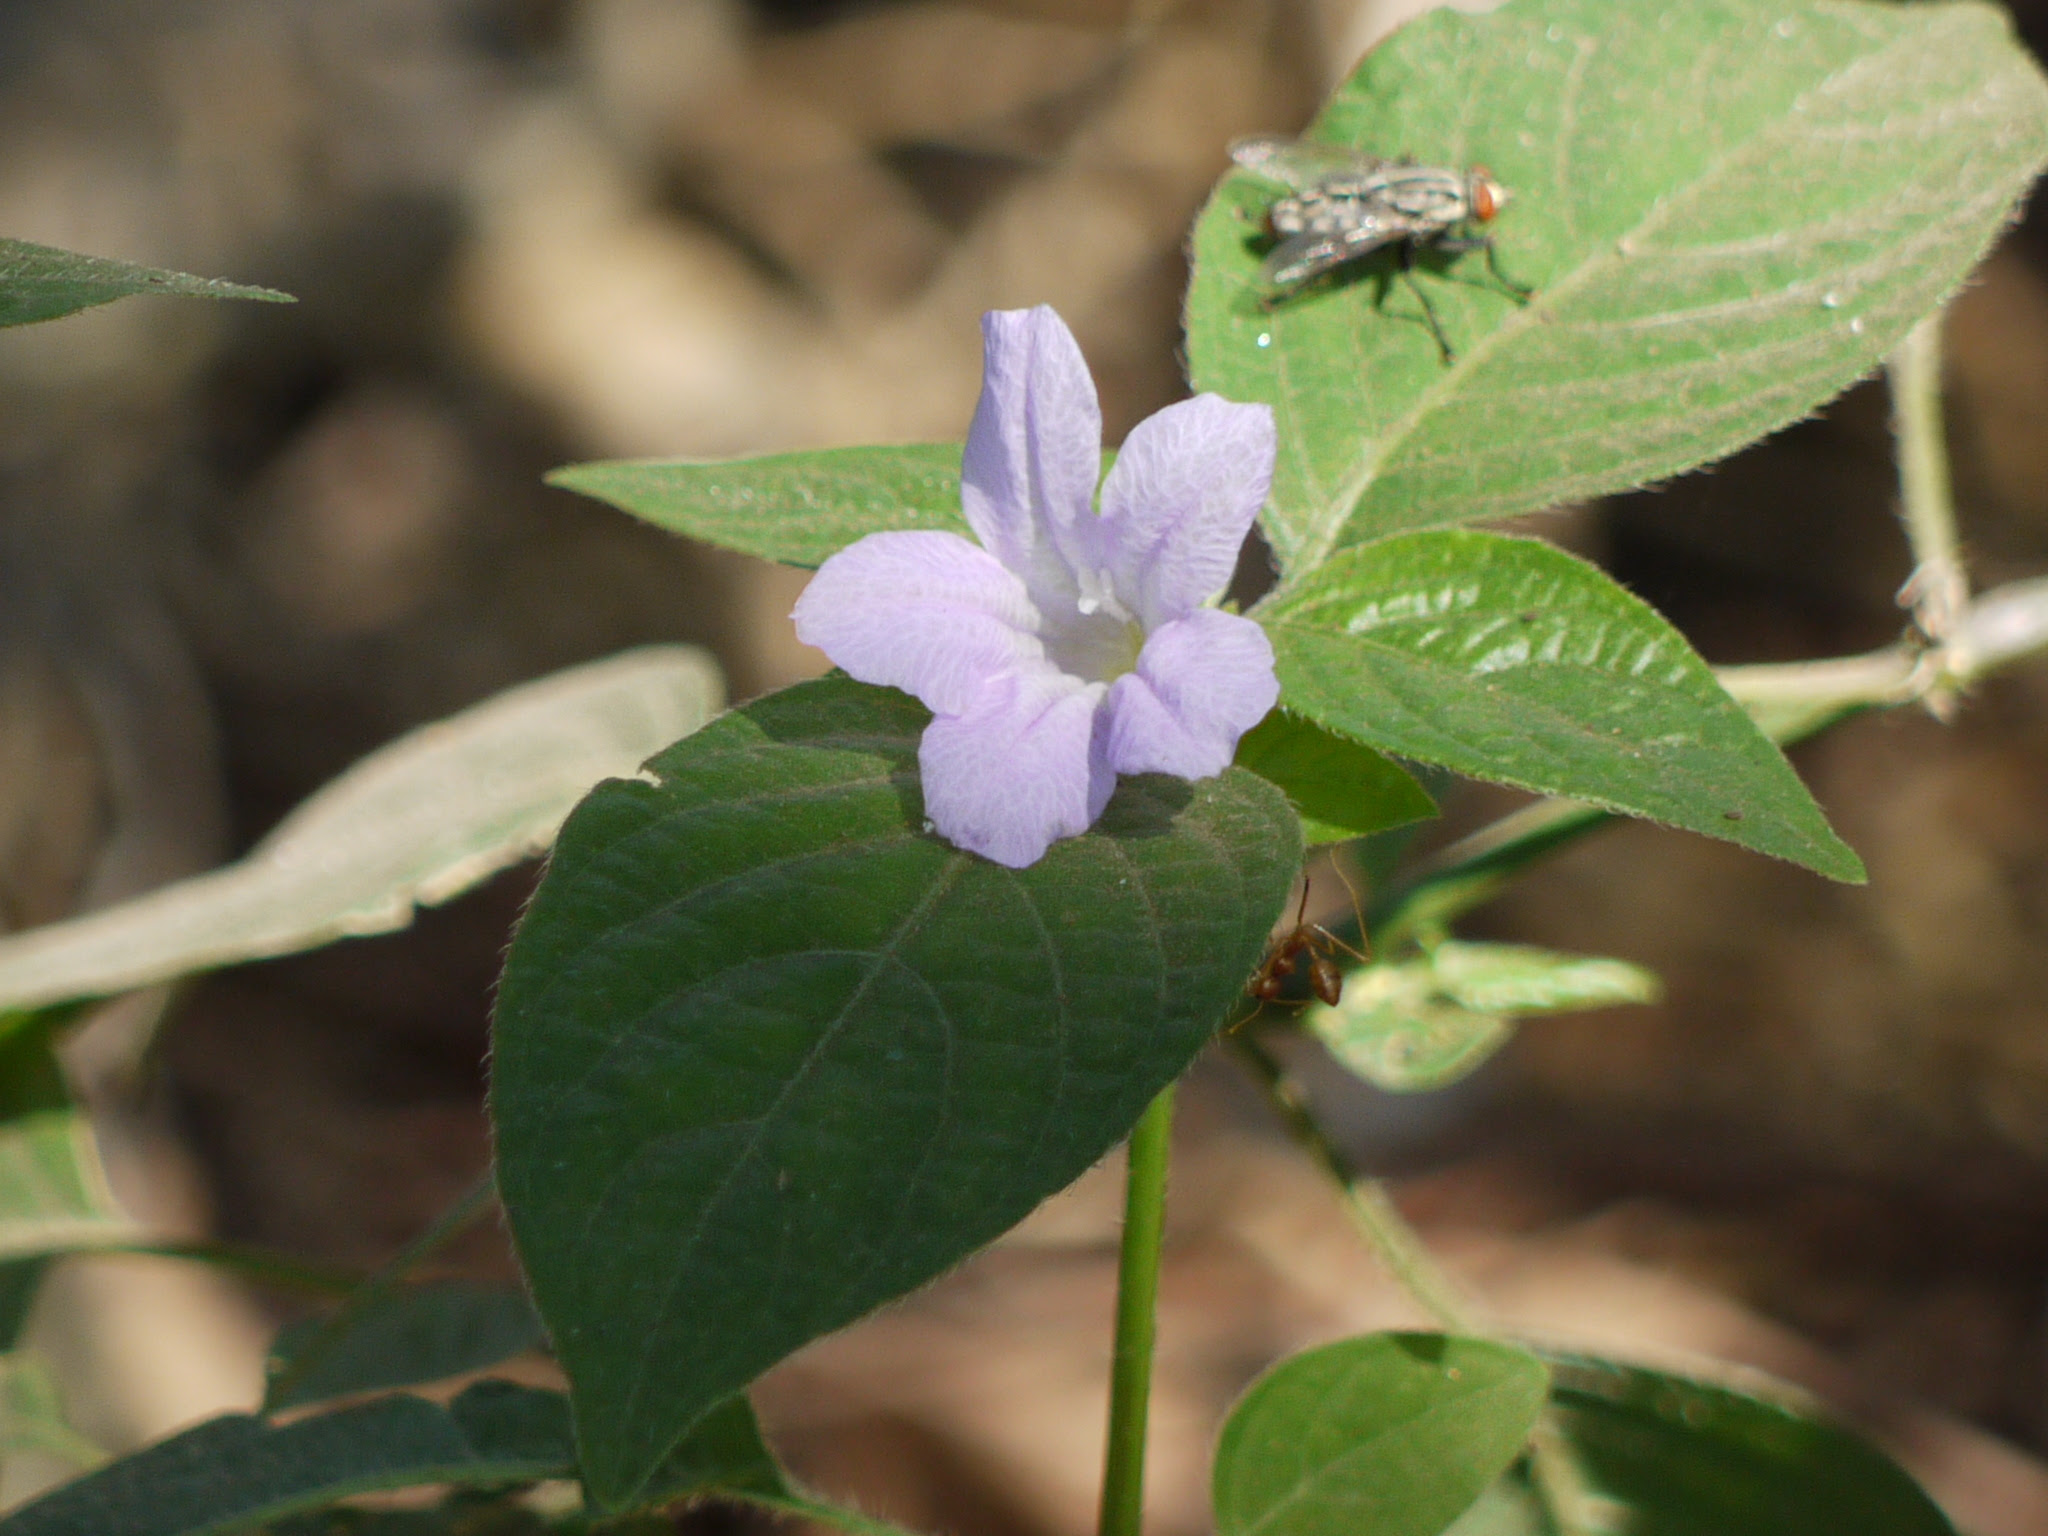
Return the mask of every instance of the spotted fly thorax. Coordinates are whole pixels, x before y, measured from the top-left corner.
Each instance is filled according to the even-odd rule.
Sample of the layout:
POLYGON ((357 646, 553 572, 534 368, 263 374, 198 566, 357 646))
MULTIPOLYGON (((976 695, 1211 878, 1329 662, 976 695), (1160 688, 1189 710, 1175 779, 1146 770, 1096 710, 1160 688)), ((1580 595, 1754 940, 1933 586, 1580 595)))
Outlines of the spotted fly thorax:
MULTIPOLYGON (((1450 251, 1484 248, 1493 275, 1520 302, 1531 291, 1503 276, 1494 262, 1491 239, 1481 228, 1493 223, 1510 194, 1482 167, 1455 169, 1380 158, 1346 146, 1263 137, 1237 141, 1231 157, 1243 168, 1288 190, 1267 208, 1266 223, 1275 242, 1261 264, 1258 281, 1268 297, 1282 297, 1323 275, 1381 249, 1397 249, 1405 276, 1419 246, 1450 251)), ((1414 288, 1431 331, 1448 362, 1453 354, 1426 294, 1414 288)))

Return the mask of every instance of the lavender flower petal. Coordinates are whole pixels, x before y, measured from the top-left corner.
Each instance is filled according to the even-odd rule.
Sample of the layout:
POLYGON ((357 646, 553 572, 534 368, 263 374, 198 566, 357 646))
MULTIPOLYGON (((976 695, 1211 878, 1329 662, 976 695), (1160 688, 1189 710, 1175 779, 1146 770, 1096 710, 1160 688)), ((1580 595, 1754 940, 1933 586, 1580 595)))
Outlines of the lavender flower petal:
POLYGON ((1102 523, 1110 576, 1119 595, 1148 631, 1193 612, 1227 585, 1246 535, 1267 494, 1275 459, 1275 424, 1270 406, 1235 404, 1211 393, 1169 406, 1138 424, 1128 435, 1104 485, 1102 523))
POLYGON ((1053 840, 1083 833, 1098 818, 1114 787, 1115 776, 1104 754, 1100 706, 1105 686, 1084 683, 1049 668, 999 678, 973 712, 935 717, 922 738, 919 756, 926 812, 938 832, 955 844, 1013 869, 1036 863, 1053 840))
POLYGON ((963 455, 962 504, 967 520, 986 549, 1023 579, 1038 602, 1071 601, 1075 590, 1073 571, 1091 551, 1096 532, 1092 495, 1100 471, 1101 419, 1095 388, 1077 343, 1059 316, 1047 305, 1024 311, 995 311, 983 316, 986 375, 963 455))
POLYGON ((936 531, 894 531, 869 536, 829 557, 799 598, 793 614, 799 639, 820 649, 858 681, 902 688, 940 714, 961 714, 976 705, 992 679, 1044 664, 1042 645, 1032 632, 1037 618, 1020 579, 987 552, 955 534, 936 531))
POLYGON ((1265 716, 1279 699, 1272 650, 1263 628, 1249 619, 1211 609, 1201 609, 1151 631, 1135 670, 1112 683, 1106 702, 1109 762, 1120 773, 1161 772, 1192 780, 1220 773, 1230 762, 1239 737, 1265 716))

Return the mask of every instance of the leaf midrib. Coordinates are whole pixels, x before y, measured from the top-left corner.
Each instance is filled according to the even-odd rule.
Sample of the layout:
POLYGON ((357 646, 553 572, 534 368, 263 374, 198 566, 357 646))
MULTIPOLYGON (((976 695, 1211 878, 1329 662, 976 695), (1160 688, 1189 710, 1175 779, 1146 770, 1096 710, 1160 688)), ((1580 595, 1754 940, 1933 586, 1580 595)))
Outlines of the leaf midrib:
MULTIPOLYGON (((1595 251, 1583 265, 1543 289, 1457 359, 1442 375, 1419 395, 1413 405, 1370 445, 1318 522, 1321 532, 1298 547, 1291 569, 1305 573, 1319 567, 1337 547, 1361 500, 1399 447, 1435 414, 1436 403, 1483 361, 1542 322, 1551 300, 1569 297, 1632 258, 1622 253, 1625 243, 1654 232, 1680 210, 1687 209, 1737 163, 1781 134, 1792 113, 1761 123, 1756 131, 1730 144, 1682 190, 1654 199, 1643 219, 1595 251)), ((1792 110, 1822 89, 1830 88, 1895 50, 1900 40, 1896 33, 1853 61, 1797 93, 1792 110)), ((1598 39, 1581 57, 1589 59, 1598 46, 1598 39)))

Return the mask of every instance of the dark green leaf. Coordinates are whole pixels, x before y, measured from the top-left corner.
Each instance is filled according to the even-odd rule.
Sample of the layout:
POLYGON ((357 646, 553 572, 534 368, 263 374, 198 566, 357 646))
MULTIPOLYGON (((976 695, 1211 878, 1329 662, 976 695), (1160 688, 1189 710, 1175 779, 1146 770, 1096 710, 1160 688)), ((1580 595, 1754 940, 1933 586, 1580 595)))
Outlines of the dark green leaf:
POLYGON ((1864 878, 1860 861, 1837 837, 1785 759, 1726 693, 1677 630, 1596 568, 1542 542, 1462 529, 1402 535, 1344 553, 1260 606, 1257 615, 1273 642, 1285 703, 1329 728, 1404 757, 1694 830, 1854 882, 1864 878))
POLYGON ((960 852, 924 830, 915 756, 928 713, 902 694, 827 678, 728 714, 648 764, 655 781, 603 784, 571 818, 512 949, 498 999, 492 1092, 502 1194, 535 1296, 573 1386, 586 1482, 606 1507, 630 1502, 689 1424, 796 1347, 923 1283, 996 1236, 1101 1156, 1205 1042, 1241 993, 1301 862, 1298 821, 1274 789, 1239 769, 1194 785, 1157 777, 1125 779, 1097 828, 1017 872, 960 852))
MULTIPOLYGON (((1953 1525, 1906 1471, 1860 1436, 1802 1405, 1765 1399, 1670 1374, 1584 1358, 1551 1356, 1559 1421, 1577 1454, 1606 1527, 1638 1536, 1956 1536, 1953 1525)), ((1454 1536, 1531 1536, 1549 1530, 1525 1481, 1513 1477, 1501 1484, 1491 1507, 1458 1524, 1454 1536)))
POLYGON ((1435 803, 1407 772, 1371 748, 1333 733, 1301 716, 1277 709, 1239 741, 1235 762, 1281 788, 1302 819, 1305 841, 1311 845, 1350 840, 1436 815, 1435 803))
POLYGON ((471 1388, 445 1409, 415 1397, 391 1397, 277 1427, 243 1414, 217 1418, 66 1485, 0 1521, 0 1536, 223 1536, 360 1493, 440 1483, 489 1485, 567 1476, 574 1466, 567 1402, 561 1395, 487 1381, 471 1388))
POLYGON ((960 498, 961 447, 958 443, 844 448, 721 461, 630 461, 587 463, 555 470, 548 483, 586 494, 664 528, 710 544, 797 566, 815 567, 833 552, 872 532, 902 529, 937 529, 968 535, 960 498))
POLYGON ((485 1368, 546 1344, 546 1334, 522 1290, 443 1280, 401 1287, 383 1293, 347 1320, 346 1332, 329 1338, 326 1317, 305 1318, 283 1328, 273 1346, 269 1372, 273 1385, 264 1409, 274 1412, 341 1396, 429 1382, 485 1368), (309 1344, 319 1352, 306 1356, 309 1344))
POLYGON ((1218 1536, 1436 1536, 1487 1489, 1519 1455, 1543 1407, 1548 1373, 1536 1356, 1504 1343, 1431 1334, 1376 1334, 1314 1349, 1282 1362, 1247 1391, 1224 1426, 1214 1467, 1214 1511, 1218 1536))
POLYGON ((53 319, 128 296, 155 294, 293 303, 291 296, 269 289, 204 278, 7 239, 0 239, 0 328, 53 319))
MULTIPOLYGON (((80 1478, 0 1521, 0 1536, 229 1536, 364 1493, 439 1484, 481 1489, 576 1475, 568 1399, 561 1393, 488 1380, 469 1388, 444 1409, 419 1398, 395 1395, 279 1426, 243 1414, 220 1417, 80 1478)), ((743 1398, 713 1408, 652 1480, 665 1500, 717 1491, 771 1505, 791 1494, 743 1398)), ((347 1518, 294 1525, 297 1530, 355 1530, 347 1518)))
POLYGON ((1912 324, 1954 290, 2006 221, 2048 152, 2048 91, 2001 9, 1976 3, 1896 5, 1839 0, 1698 0, 1682 5, 1615 5, 1612 0, 1519 0, 1489 15, 1436 10, 1372 50, 1308 131, 1317 140, 1450 167, 1486 164, 1514 198, 1494 226, 1501 267, 1537 293, 1519 307, 1487 273, 1483 255, 1424 255, 1418 274, 1460 355, 1446 367, 1389 255, 1268 305, 1257 290, 1258 236, 1277 189, 1245 173, 1226 180, 1197 225, 1187 319, 1189 364, 1197 387, 1276 406, 1283 446, 1265 526, 1284 569, 1305 572, 1336 547, 1396 531, 1537 509, 1667 477, 1791 422, 1872 369, 1912 324))

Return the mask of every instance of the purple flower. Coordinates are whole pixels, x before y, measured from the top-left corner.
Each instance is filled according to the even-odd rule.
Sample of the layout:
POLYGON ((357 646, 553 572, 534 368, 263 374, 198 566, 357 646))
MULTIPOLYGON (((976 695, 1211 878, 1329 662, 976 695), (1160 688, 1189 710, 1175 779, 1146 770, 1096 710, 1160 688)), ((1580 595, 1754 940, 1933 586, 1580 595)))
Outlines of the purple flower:
POLYGON ((794 609, 797 634, 858 680, 907 690, 935 713, 919 748, 925 807, 934 827, 955 844, 1017 869, 1036 862, 1054 839, 1083 833, 1104 810, 1118 773, 1161 772, 1192 780, 1222 772, 1240 736, 1268 712, 1279 696, 1270 643, 1257 623, 1204 605, 1225 586, 1274 470, 1275 434, 1271 409, 1205 394, 1161 410, 1131 431, 1093 507, 1102 433, 1097 396, 1076 341, 1051 307, 984 316, 985 380, 963 457, 963 510, 980 545, 948 532, 912 531, 874 533, 827 559, 794 609))

